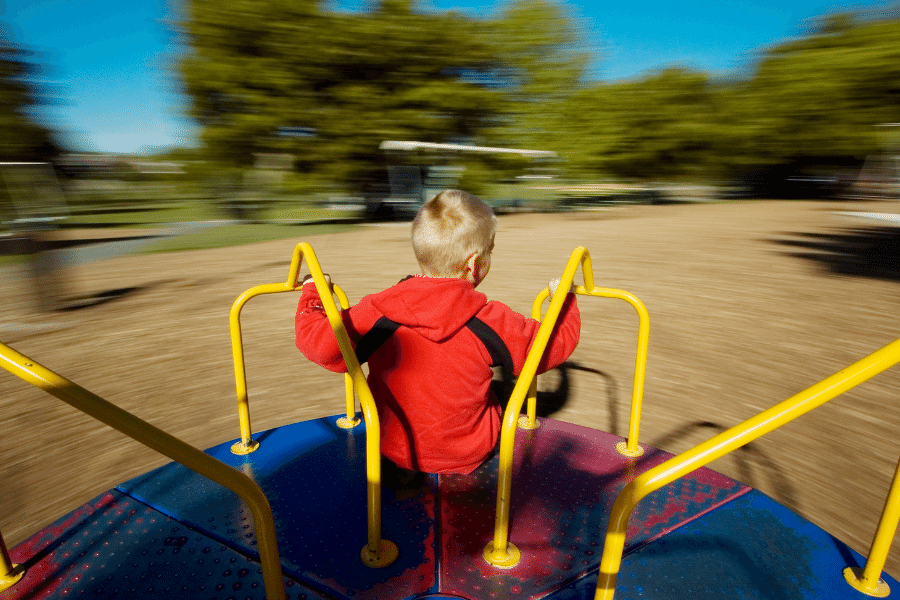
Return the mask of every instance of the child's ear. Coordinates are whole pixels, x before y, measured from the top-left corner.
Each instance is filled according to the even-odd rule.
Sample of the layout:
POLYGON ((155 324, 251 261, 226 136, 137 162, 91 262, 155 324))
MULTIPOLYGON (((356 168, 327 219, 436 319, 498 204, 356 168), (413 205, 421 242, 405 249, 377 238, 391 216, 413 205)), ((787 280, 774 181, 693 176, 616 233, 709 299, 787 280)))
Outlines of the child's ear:
POLYGON ((466 260, 466 272, 474 274, 476 272, 477 262, 480 256, 478 253, 474 253, 466 260))
POLYGON ((478 285, 478 262, 479 254, 475 251, 466 260, 466 264, 463 270, 463 276, 462 278, 473 283, 474 285, 478 285))

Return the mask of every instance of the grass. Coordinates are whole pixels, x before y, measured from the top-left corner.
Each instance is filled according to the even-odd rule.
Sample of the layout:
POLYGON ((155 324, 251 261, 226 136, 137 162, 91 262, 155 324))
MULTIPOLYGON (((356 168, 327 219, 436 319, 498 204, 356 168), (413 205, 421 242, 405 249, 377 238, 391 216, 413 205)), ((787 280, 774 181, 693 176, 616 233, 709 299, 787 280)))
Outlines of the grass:
POLYGON ((200 221, 222 219, 222 214, 209 205, 201 203, 183 205, 155 205, 123 210, 113 210, 93 211, 73 214, 65 219, 63 226, 67 228, 118 227, 137 228, 146 228, 162 223, 200 221))
MULTIPOLYGON (((221 207, 210 201, 195 200, 181 203, 160 201, 124 207, 96 207, 92 210, 76 210, 57 225, 62 230, 152 229, 165 231, 174 223, 204 223, 214 221, 223 222, 206 226, 182 235, 165 237, 134 251, 142 254, 228 247, 272 240, 293 238, 302 239, 310 236, 351 230, 357 226, 357 214, 351 211, 319 207, 305 201, 285 201, 273 203, 254 215, 255 222, 237 222, 221 207)), ((0 267, 26 261, 29 256, 17 255, 0 256, 0 267)))
MULTIPOLYGON (((184 222, 230 220, 234 218, 225 209, 209 201, 195 201, 184 203, 157 203, 105 209, 86 210, 81 212, 76 209, 62 224, 67 228, 116 227, 143 228, 152 227, 162 224, 184 222)), ((353 212, 320 207, 311 205, 302 201, 283 201, 273 203, 253 216, 255 220, 264 222, 275 221, 293 222, 341 218, 356 216, 353 212)))
MULTIPOLYGON (((354 214, 348 212, 303 205, 299 203, 277 203, 255 215, 256 222, 233 222, 204 228, 187 234, 166 238, 146 248, 142 253, 170 252, 235 246, 264 241, 308 236, 347 231, 357 226, 353 220, 354 214)), ((207 204, 201 206, 183 207, 193 211, 195 218, 185 219, 185 213, 174 209, 167 212, 158 212, 155 217, 167 217, 171 220, 161 222, 191 222, 228 219, 223 213, 207 204), (202 210, 206 210, 207 218, 201 219, 195 216, 202 210)))
POLYGON ((265 241, 292 238, 302 239, 310 236, 348 231, 358 227, 353 223, 334 223, 283 224, 230 224, 211 227, 183 235, 163 239, 145 248, 142 253, 154 253, 184 251, 236 246, 265 241))
MULTIPOLYGON (((213 226, 186 234, 163 238, 135 252, 137 254, 148 254, 221 248, 281 239, 296 238, 298 242, 312 236, 330 233, 349 231, 360 226, 355 223, 326 222, 326 223, 280 224, 232 224, 213 226)), ((29 259, 30 255, 0 255, 0 267, 23 263, 29 259)))

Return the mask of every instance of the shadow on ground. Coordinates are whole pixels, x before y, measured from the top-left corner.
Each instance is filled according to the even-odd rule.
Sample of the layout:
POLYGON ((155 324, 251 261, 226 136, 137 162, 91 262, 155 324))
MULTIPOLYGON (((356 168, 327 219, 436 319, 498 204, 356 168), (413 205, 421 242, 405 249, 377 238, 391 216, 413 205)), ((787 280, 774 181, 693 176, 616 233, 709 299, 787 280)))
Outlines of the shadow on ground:
MULTIPOLYGON (((794 486, 784 474, 779 464, 756 444, 751 442, 729 453, 737 466, 736 480, 755 488, 764 488, 770 490, 770 495, 780 503, 795 511, 799 511, 801 506, 794 486)), ((726 431, 730 428, 712 421, 695 421, 680 426, 660 437, 649 442, 653 448, 671 448, 683 440, 696 437, 699 432, 708 432, 708 439, 726 431)))
MULTIPOLYGON (((566 361, 554 369, 559 375, 559 381, 554 390, 541 391, 537 392, 536 416, 541 417, 549 417, 554 413, 562 409, 568 401, 571 393, 569 370, 576 370, 595 371, 592 369, 588 369, 570 361, 566 361)), ((491 383, 491 389, 493 393, 500 401, 505 413, 509 400, 517 382, 517 378, 513 377, 509 374, 502 374, 500 379, 494 379, 491 383)), ((527 396, 521 411, 524 412, 527 405, 527 396)))
POLYGON ((879 227, 849 228, 833 233, 788 233, 784 239, 771 240, 776 243, 792 249, 788 254, 800 258, 811 260, 833 274, 866 277, 892 281, 900 281, 900 227, 879 227))
POLYGON ((144 287, 125 287, 105 291, 94 294, 67 299, 60 310, 68 312, 93 307, 111 302, 124 297, 132 295, 142 290, 144 287))

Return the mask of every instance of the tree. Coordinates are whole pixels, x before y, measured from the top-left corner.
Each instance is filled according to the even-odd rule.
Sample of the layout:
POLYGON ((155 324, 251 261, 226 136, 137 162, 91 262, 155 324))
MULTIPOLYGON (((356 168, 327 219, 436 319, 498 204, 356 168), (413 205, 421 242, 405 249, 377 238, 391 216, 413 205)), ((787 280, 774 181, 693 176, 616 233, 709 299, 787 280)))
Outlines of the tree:
POLYGON ((812 36, 775 47, 765 56, 752 80, 735 92, 735 105, 744 115, 743 135, 750 141, 747 162, 771 165, 794 165, 797 170, 819 169, 858 164, 878 149, 876 124, 900 121, 900 20, 861 22, 851 14, 826 16, 812 36))
POLYGON ((708 177, 718 161, 716 149, 720 145, 718 123, 720 113, 719 94, 706 75, 681 69, 669 69, 639 81, 602 85, 581 91, 570 98, 566 106, 566 136, 569 154, 575 172, 585 176, 609 175, 645 179, 681 177, 701 172, 708 177))
POLYGON ((563 5, 542 0, 526 0, 521 2, 510 2, 498 20, 489 23, 492 44, 495 48, 498 63, 494 79, 506 94, 505 117, 499 130, 492 132, 501 145, 519 145, 535 149, 564 150, 554 144, 560 137, 557 132, 567 124, 570 115, 565 112, 566 101, 583 88, 588 52, 581 47, 582 41, 577 22, 566 13, 563 5))
POLYGON ((37 65, 29 60, 33 56, 32 52, 15 46, 9 37, 5 26, 0 22, 0 128, 3 132, 0 142, 0 161, 48 161, 58 153, 47 129, 31 120, 27 114, 28 109, 41 103, 36 83, 37 65))
POLYGON ((855 167, 885 144, 882 123, 900 123, 900 21, 894 12, 889 19, 867 20, 856 14, 839 14, 824 16, 810 35, 767 50, 752 76, 744 80, 712 82, 707 75, 673 68, 633 82, 583 86, 565 100, 555 148, 570 158, 570 171, 581 176, 609 175, 635 177, 729 176, 753 169, 784 176, 828 172, 855 167))
POLYGON ((342 182, 347 190, 363 194, 372 181, 384 178, 384 159, 378 147, 384 139, 455 140, 471 138, 493 123, 501 108, 499 92, 479 80, 482 74, 490 71, 495 61, 488 45, 478 37, 479 26, 458 15, 422 15, 406 0, 384 0, 367 14, 325 13, 316 2, 276 0, 213 2, 206 0, 192 0, 184 30, 191 47, 180 67, 192 103, 191 116, 202 125, 202 140, 209 158, 238 167, 250 167, 259 153, 283 152, 294 156, 296 171, 318 180, 342 182))

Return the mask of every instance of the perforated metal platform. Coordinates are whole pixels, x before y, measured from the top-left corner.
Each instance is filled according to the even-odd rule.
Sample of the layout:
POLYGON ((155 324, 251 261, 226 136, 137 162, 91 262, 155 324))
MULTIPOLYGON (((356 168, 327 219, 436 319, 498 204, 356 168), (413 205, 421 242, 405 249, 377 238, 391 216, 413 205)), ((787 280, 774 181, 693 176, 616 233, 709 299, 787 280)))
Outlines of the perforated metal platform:
MULTIPOLYGON (((207 452, 251 476, 264 490, 273 508, 288 598, 398 599, 424 596, 480 599, 592 598, 610 506, 628 480, 671 456, 649 447, 641 458, 623 458, 614 448, 622 437, 545 419, 538 430, 517 432, 512 497, 510 539, 522 551, 523 561, 511 570, 496 569, 484 560, 481 552, 493 535, 497 465, 496 457, 468 476, 415 475, 384 468, 382 535, 399 546, 399 560, 382 570, 364 567, 358 556, 366 541, 365 426, 346 431, 336 426, 334 417, 285 426, 259 434, 260 449, 246 456, 232 455, 230 441, 207 452)), ((13 560, 30 566, 25 578, 0 598, 262 598, 264 593, 249 510, 227 490, 174 463, 124 483, 13 549, 13 560)), ((616 598, 862 598, 843 581, 839 569, 861 559, 839 542, 761 494, 706 468, 656 491, 639 505, 631 519, 616 598), (826 596, 819 592, 831 586, 844 595, 826 596)))
MULTIPOLYGON (((842 574, 846 566, 863 567, 866 559, 827 533, 755 489, 650 544, 641 547, 624 557, 617 581, 615 600, 658 599, 685 600, 719 600, 733 598, 752 600, 860 600, 872 598, 848 586, 842 574)), ((598 573, 594 572, 553 595, 554 600, 593 600, 598 573)), ((881 574, 894 596, 900 589, 896 580, 886 574, 881 574)))
MULTIPOLYGON (((3 600, 35 600, 69 598, 114 599, 238 599, 263 600, 265 593, 260 565, 217 541, 120 492, 113 490, 98 497, 61 519, 10 551, 13 561, 27 568, 23 579, 0 595, 3 600)), ((284 578, 287 597, 293 600, 328 600, 328 596, 321 595, 289 578, 284 578)))

